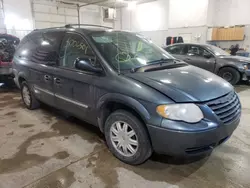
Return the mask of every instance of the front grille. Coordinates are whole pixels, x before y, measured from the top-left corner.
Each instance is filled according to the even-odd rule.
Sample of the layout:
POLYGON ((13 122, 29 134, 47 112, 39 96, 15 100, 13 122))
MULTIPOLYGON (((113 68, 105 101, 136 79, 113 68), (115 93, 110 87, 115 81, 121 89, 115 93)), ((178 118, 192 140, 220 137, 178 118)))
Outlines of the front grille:
POLYGON ((238 97, 236 93, 234 92, 230 92, 230 93, 226 95, 221 97, 214 100, 208 101, 206 104, 211 108, 221 121, 225 124, 229 124, 239 117, 239 116, 241 112, 241 105, 238 97))

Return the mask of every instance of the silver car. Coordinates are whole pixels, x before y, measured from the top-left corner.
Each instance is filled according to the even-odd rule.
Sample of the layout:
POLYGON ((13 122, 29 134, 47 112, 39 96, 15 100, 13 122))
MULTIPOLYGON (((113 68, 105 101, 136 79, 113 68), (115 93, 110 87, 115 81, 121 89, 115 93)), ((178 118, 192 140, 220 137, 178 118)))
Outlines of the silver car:
POLYGON ((236 56, 232 56, 225 51, 215 46, 207 44, 200 44, 184 43, 179 44, 175 44, 165 47, 165 50, 171 54, 176 58, 184 61, 190 64, 204 69, 214 73, 220 76, 232 84, 237 84, 241 80, 250 80, 250 58, 246 57, 236 56))

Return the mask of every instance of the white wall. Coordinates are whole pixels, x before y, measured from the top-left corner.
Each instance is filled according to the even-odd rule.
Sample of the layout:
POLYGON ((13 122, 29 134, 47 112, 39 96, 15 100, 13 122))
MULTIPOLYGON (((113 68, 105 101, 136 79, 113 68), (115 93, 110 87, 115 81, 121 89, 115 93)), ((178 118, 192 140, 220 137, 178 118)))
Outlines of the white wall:
POLYGON ((63 26, 67 24, 72 23, 73 24, 78 22, 78 19, 76 6, 65 5, 57 3, 56 1, 40 0, 33 0, 32 7, 32 12, 34 19, 34 28, 40 29, 41 28, 45 28, 63 26))
POLYGON ((30 0, 22 0, 20 3, 20 0, 3 0, 4 4, 3 4, 5 16, 5 26, 7 30, 7 33, 9 33, 17 36, 21 38, 25 35, 31 30, 33 29, 33 22, 32 17, 30 0))
POLYGON ((230 47, 227 45, 238 43, 243 47, 249 48, 250 44, 250 17, 248 13, 250 6, 250 0, 157 0, 159 1, 138 5, 135 10, 131 11, 124 7, 121 11, 121 21, 122 29, 139 32, 151 39, 157 44, 161 46, 164 44, 167 36, 177 36, 181 34, 185 36, 189 36, 191 42, 206 43, 207 27, 220 26, 247 25, 245 32, 246 36, 245 41, 227 42, 219 42, 220 45, 230 47), (144 10, 146 16, 142 16, 138 19, 139 10, 144 10), (153 9, 150 9, 150 7, 160 7, 158 12, 153 9), (159 20, 155 15, 156 11, 158 15, 162 15, 159 20), (146 27, 142 27, 143 23, 145 23, 146 27), (148 7, 149 10, 142 7, 148 7), (155 27, 156 24, 160 27, 155 27), (160 23, 157 22, 160 20, 160 23))
POLYGON ((169 28, 193 27, 200 26, 206 26, 207 20, 207 12, 208 8, 209 0, 169 0, 169 21, 168 19, 169 24, 169 28))
POLYGON ((0 0, 0 32, 2 33, 6 32, 6 28, 4 22, 4 13, 3 6, 3 2, 0 0))
POLYGON ((211 9, 210 15, 212 19, 212 24, 210 21, 209 25, 216 26, 224 26, 243 25, 250 24, 250 15, 249 17, 250 1, 248 0, 210 0, 210 3, 214 5, 214 7, 212 11, 211 9))
POLYGON ((122 8, 122 27, 125 29, 129 29, 133 31, 151 31, 166 30, 169 28, 198 27, 196 26, 206 26, 207 20, 207 12, 208 8, 209 0, 160 0, 156 1, 138 5, 135 10, 129 10, 126 8, 122 8))
POLYGON ((120 11, 118 8, 116 15, 116 19, 114 20, 104 20, 103 17, 103 13, 104 7, 99 6, 95 5, 87 5, 89 6, 85 6, 80 9, 81 14, 80 16, 82 25, 83 24, 93 24, 98 25, 105 26, 117 29, 119 29, 121 28, 120 17, 120 11))
POLYGON ((239 44, 241 48, 246 48, 250 51, 250 18, 249 14, 250 2, 249 0, 210 0, 209 2, 209 6, 208 17, 209 17, 207 25, 211 27, 212 26, 227 26, 242 25, 246 25, 245 30, 245 40, 243 41, 224 41, 216 42, 217 45, 223 48, 228 48, 232 45, 239 44))
POLYGON ((121 17, 122 29, 126 30, 137 31, 150 31, 167 30, 168 26, 168 0, 158 0, 158 1, 142 4, 137 6, 135 10, 128 10, 127 8, 123 8, 121 11, 121 17))
POLYGON ((186 28, 169 28, 168 30, 154 31, 144 31, 138 32, 150 39, 156 44, 162 47, 166 45, 166 37, 169 36, 182 36, 184 40, 184 42, 203 43, 206 43, 206 35, 207 27, 190 27, 186 28))
MULTIPOLYGON (((52 27, 63 26, 67 24, 77 24, 78 22, 78 15, 76 6, 72 5, 66 5, 59 3, 54 0, 33 0, 34 2, 32 7, 33 11, 34 20, 36 29, 52 27)), ((103 7, 102 7, 95 5, 87 5, 89 6, 84 6, 80 8, 80 23, 83 24, 93 24, 106 26, 111 27, 116 27, 116 28, 120 25, 119 22, 120 21, 119 16, 119 10, 117 14, 118 18, 116 21, 109 21, 103 20, 103 7)))
POLYGON ((135 10, 129 10, 126 8, 121 9, 121 21, 122 29, 126 30, 130 30, 135 32, 139 32, 143 34, 149 38, 155 43, 160 46, 165 46, 166 37, 171 36, 177 36, 182 35, 189 36, 191 42, 205 42, 206 36, 206 28, 207 15, 206 15, 208 4, 208 0, 158 0, 158 1, 142 4, 137 6, 135 10), (199 13, 203 15, 205 16, 195 16, 199 13), (184 1, 185 6, 181 5, 184 1), (202 36, 197 39, 196 36, 202 36))
POLYGON ((126 30, 134 31, 135 32, 139 32, 151 39, 154 42, 159 45, 163 45, 165 36, 168 29, 168 20, 169 14, 168 10, 169 2, 168 0, 161 0, 157 1, 143 4, 137 6, 135 10, 129 10, 126 8, 122 8, 121 11, 121 29, 126 30))
MULTIPOLYGON (((4 0, 4 8, 2 9, 0 0, 0 31, 9 33, 22 38, 27 34, 34 29, 37 29, 53 27, 63 26, 67 24, 78 24, 78 15, 76 5, 68 5, 57 2, 57 0, 4 0), (4 9, 5 15, 5 19, 2 13, 4 9), (4 19, 5 21, 6 24, 4 24, 4 19)), ((120 17, 120 10, 117 11, 117 19, 112 21, 103 20, 103 8, 99 6, 95 5, 88 5, 90 6, 85 6, 80 9, 80 22, 90 24, 102 25, 114 28, 119 29, 121 28, 120 17)))

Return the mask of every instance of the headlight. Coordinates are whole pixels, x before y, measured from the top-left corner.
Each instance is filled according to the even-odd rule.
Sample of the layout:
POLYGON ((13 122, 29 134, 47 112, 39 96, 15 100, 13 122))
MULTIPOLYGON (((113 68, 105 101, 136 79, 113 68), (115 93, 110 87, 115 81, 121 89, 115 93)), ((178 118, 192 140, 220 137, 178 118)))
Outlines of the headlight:
POLYGON ((162 105, 158 106, 156 110, 158 114, 165 118, 173 120, 181 120, 190 123, 195 123, 200 121, 204 117, 202 112, 198 106, 194 104, 190 103, 186 103, 188 104, 176 104, 162 105))
POLYGON ((250 63, 246 64, 243 64, 243 68, 246 70, 250 69, 250 63))

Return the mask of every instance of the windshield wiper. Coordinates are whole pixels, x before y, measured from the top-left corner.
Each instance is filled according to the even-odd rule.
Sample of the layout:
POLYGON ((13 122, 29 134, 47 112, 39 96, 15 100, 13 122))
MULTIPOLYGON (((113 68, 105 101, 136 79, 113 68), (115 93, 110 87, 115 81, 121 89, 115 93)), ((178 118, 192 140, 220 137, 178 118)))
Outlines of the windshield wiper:
POLYGON ((150 65, 151 65, 155 63, 163 63, 171 61, 174 61, 176 59, 172 59, 162 58, 160 59, 147 62, 147 65, 145 66, 150 65))

